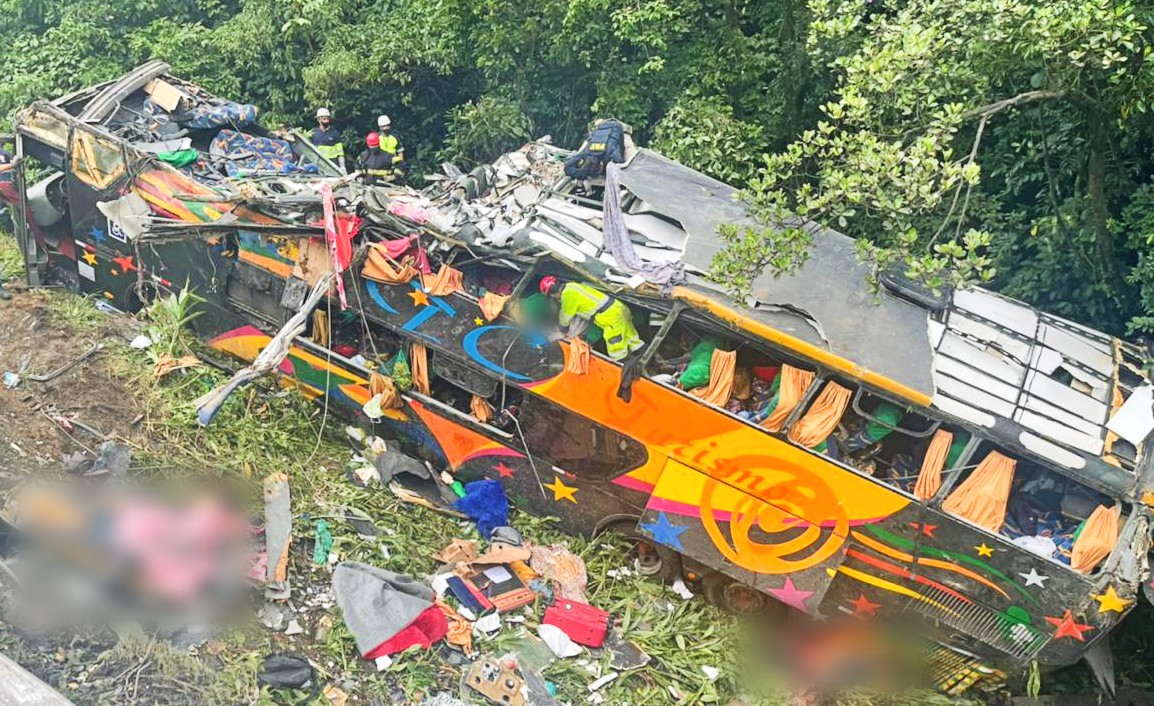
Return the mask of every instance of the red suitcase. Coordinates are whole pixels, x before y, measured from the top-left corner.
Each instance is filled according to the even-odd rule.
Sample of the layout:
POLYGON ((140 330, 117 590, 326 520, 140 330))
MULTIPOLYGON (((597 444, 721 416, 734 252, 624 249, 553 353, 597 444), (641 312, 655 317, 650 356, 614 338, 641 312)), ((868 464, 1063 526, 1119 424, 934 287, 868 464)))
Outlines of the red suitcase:
POLYGON ((609 613, 595 607, 586 604, 568 600, 560 600, 546 609, 543 619, 544 624, 556 626, 564 632, 576 643, 589 647, 598 648, 602 646, 606 638, 609 627, 609 613))

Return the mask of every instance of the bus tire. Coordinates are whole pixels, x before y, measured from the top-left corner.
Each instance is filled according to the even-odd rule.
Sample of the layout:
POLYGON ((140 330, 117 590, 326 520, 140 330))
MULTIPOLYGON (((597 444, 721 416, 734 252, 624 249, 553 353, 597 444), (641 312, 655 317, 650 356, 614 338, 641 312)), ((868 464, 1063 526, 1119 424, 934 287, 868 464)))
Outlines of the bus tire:
POLYGON ((616 521, 604 528, 625 538, 631 545, 629 556, 637 560, 642 576, 668 584, 672 583, 682 576, 682 562, 680 554, 666 546, 657 543, 637 530, 636 519, 616 521))
POLYGON ((776 620, 780 616, 783 620, 787 610, 785 606, 762 592, 719 572, 711 572, 702 580, 702 589, 707 599, 714 605, 728 613, 745 617, 768 617, 776 620))

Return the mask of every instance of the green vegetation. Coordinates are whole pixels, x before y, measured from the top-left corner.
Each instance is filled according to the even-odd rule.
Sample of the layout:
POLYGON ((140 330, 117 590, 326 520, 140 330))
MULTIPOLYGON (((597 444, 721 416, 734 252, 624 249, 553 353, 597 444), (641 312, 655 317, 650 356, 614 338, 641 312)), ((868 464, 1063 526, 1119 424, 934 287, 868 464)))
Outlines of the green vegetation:
MULTIPOLYGON (((951 0, 643 0, 622 5, 601 0, 366 2, 362 0, 144 0, 0 0, 0 112, 9 114, 29 101, 111 78, 141 61, 158 57, 219 93, 258 104, 269 121, 307 126, 317 105, 332 106, 350 144, 357 144, 379 113, 390 113, 420 171, 442 160, 481 161, 530 135, 552 134, 557 144, 576 145, 595 116, 614 115, 632 124, 640 141, 746 190, 766 224, 774 225, 784 213, 798 213, 859 238, 861 254, 877 268, 896 267, 935 286, 978 281, 1049 310, 1121 334, 1154 330, 1154 267, 1148 254, 1154 235, 1154 167, 1147 153, 1154 129, 1148 103, 1153 4, 1148 0, 1058 0, 1054 2, 951 0)), ((761 271, 786 272, 805 260, 811 232, 786 227, 725 234, 731 246, 715 263, 715 273, 740 291, 761 271)))

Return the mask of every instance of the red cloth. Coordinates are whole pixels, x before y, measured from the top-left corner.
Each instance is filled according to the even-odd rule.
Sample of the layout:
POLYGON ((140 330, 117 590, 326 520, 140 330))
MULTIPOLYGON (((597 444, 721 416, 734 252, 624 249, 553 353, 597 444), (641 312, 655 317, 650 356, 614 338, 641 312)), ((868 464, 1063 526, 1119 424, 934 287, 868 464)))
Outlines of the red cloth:
POLYGON ((754 376, 771 384, 780 373, 780 366, 753 366, 752 371, 754 376))
MULTIPOLYGON (((323 207, 325 236, 329 246, 331 260, 336 271, 341 274, 350 264, 352 257, 352 239, 359 229, 361 219, 354 215, 336 211, 334 197, 331 186, 325 182, 320 189, 323 207)), ((348 309, 342 277, 337 277, 337 288, 342 310, 348 309)))
POLYGON ((379 645, 364 655, 366 659, 374 660, 378 657, 400 653, 414 645, 418 645, 424 648, 428 648, 445 637, 448 631, 448 622, 446 617, 439 607, 434 604, 420 614, 415 620, 392 637, 379 645))
POLYGON ((346 358, 353 358, 356 354, 356 348, 350 345, 342 344, 340 345, 332 346, 332 350, 336 353, 346 358))

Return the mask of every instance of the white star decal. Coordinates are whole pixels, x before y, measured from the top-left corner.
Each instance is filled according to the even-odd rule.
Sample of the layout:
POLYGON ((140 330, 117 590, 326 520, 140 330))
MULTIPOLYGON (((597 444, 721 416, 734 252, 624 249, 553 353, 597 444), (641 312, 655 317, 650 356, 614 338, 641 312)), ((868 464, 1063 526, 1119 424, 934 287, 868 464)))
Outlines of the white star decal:
POLYGON ((1031 568, 1030 573, 1018 573, 1025 581, 1025 587, 1036 586, 1044 588, 1044 582, 1050 577, 1039 574, 1035 568, 1031 568))

